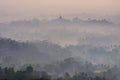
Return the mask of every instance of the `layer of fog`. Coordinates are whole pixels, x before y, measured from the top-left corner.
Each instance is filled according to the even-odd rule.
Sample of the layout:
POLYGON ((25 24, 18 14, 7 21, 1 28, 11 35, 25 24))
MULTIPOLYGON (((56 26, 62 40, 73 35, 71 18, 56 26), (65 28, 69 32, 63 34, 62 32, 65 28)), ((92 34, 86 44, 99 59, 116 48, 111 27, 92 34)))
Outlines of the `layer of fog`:
MULTIPOLYGON (((31 44, 38 47, 31 51, 31 47, 30 46, 30 50, 22 52, 21 51, 18 53, 23 53, 23 55, 21 56, 25 56, 24 53, 28 53, 26 55, 30 54, 34 56, 34 60, 33 57, 24 57, 27 61, 31 61, 36 62, 36 63, 40 61, 40 59, 43 59, 43 62, 46 58, 50 61, 55 61, 58 59, 62 60, 65 59, 64 56, 62 59, 63 53, 66 58, 70 57, 80 58, 81 59, 85 61, 89 61, 93 63, 94 64, 103 64, 112 65, 119 64, 119 59, 120 53, 119 49, 120 37, 119 38, 120 29, 119 25, 113 23, 103 19, 104 20, 90 20, 92 19, 85 20, 81 20, 77 18, 76 18, 72 20, 68 20, 61 17, 59 17, 59 18, 51 20, 41 20, 41 21, 37 19, 31 20, 25 20, 15 21, 8 23, 5 24, 3 23, 0 24, 0 33, 1 37, 11 38, 20 41, 27 41, 27 40, 35 44, 31 44), (47 40, 48 42, 52 42, 53 44, 44 43, 44 44, 36 45, 36 43, 38 44, 39 42, 44 40, 47 40), (44 47, 43 45, 45 45, 45 49, 44 47), (35 53, 37 54, 32 54, 35 53)), ((9 52, 14 53, 18 51, 12 52, 8 50, 7 53, 9 52)), ((23 60, 22 62, 24 62, 24 58, 23 60)), ((23 58, 23 57, 19 57, 22 58, 23 58)))
POLYGON ((58 45, 59 44, 54 44, 50 42, 46 41, 32 42, 17 42, 13 40, 9 39, 5 39, 3 38, 1 39, 0 40, 0 65, 7 66, 5 65, 10 66, 10 65, 14 66, 28 64, 40 64, 44 65, 47 64, 51 64, 59 62, 71 57, 77 59, 77 61, 85 62, 89 62, 95 65, 97 65, 101 64, 113 66, 114 65, 120 65, 120 61, 119 63, 120 57, 120 44, 118 45, 112 45, 108 47, 105 47, 95 46, 91 44, 83 45, 78 45, 74 46, 72 45, 64 47, 64 48, 58 45))
POLYGON ((30 20, 26 20, 14 21, 10 23, 4 24, 1 23, 0 28, 0 35, 3 37, 11 38, 16 40, 25 41, 27 40, 32 41, 36 41, 47 40, 52 42, 55 43, 62 45, 62 46, 69 45, 83 44, 106 45, 118 44, 120 41, 119 34, 120 28, 119 30, 119 25, 118 25, 111 23, 107 23, 107 21, 105 20, 93 20, 89 19, 85 21, 84 21, 80 19, 76 18, 72 20, 68 20, 61 17, 58 17, 60 18, 49 20, 41 20, 41 21, 37 19, 30 20), (89 22, 90 21, 92 22, 89 22))

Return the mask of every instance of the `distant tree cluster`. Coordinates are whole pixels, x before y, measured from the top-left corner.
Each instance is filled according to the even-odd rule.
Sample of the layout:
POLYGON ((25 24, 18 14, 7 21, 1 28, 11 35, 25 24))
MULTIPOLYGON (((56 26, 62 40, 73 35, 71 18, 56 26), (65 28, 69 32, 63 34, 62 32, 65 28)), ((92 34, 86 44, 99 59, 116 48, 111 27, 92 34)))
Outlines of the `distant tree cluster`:
POLYGON ((28 80, 32 78, 33 76, 32 77, 33 68, 30 66, 28 66, 25 70, 21 71, 15 71, 14 68, 7 68, 7 67, 2 69, 0 66, 0 80, 28 80))
POLYGON ((15 71, 14 68, 9 68, 5 67, 7 68, 1 68, 0 66, 0 80, 107 80, 105 78, 97 77, 99 76, 93 77, 91 77, 84 73, 77 74, 71 77, 69 74, 70 73, 66 73, 65 72, 64 77, 59 77, 55 79, 52 79, 46 72, 42 71, 41 73, 42 73, 40 77, 39 78, 35 76, 37 75, 34 74, 35 71, 34 71, 32 66, 29 66, 24 69, 26 70, 15 71))

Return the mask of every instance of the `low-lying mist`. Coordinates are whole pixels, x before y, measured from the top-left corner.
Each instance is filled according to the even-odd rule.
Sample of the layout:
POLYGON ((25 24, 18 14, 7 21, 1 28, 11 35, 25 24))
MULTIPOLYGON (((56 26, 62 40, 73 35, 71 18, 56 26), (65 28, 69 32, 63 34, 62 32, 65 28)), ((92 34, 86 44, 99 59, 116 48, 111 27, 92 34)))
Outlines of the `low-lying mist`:
POLYGON ((51 42, 59 44, 63 46, 68 45, 84 44, 105 45, 103 44, 108 45, 117 44, 120 42, 119 33, 119 25, 117 24, 115 24, 104 19, 102 20, 90 19, 86 20, 82 20, 78 18, 74 18, 73 20, 68 20, 61 17, 58 17, 60 18, 49 20, 40 20, 36 19, 30 20, 25 20, 15 21, 8 23, 1 23, 0 26, 0 35, 3 37, 11 38, 16 40, 25 41, 27 40, 32 41, 37 41, 47 40, 51 42))
POLYGON ((119 65, 120 49, 120 36, 119 38, 120 29, 119 24, 115 24, 105 19, 100 20, 94 19, 82 20, 78 18, 75 18, 72 20, 65 19, 60 16, 59 18, 50 20, 40 20, 36 19, 30 20, 25 20, 15 21, 8 23, 1 23, 0 26, 0 36, 2 37, 0 40, 0 61, 1 65, 5 66, 11 64, 23 65, 24 64, 50 64, 55 63, 61 61, 70 57, 72 57, 78 60, 85 62, 87 61, 95 65, 102 64, 113 66, 114 65, 119 65), (11 39, 6 39, 6 38, 10 38, 11 39))

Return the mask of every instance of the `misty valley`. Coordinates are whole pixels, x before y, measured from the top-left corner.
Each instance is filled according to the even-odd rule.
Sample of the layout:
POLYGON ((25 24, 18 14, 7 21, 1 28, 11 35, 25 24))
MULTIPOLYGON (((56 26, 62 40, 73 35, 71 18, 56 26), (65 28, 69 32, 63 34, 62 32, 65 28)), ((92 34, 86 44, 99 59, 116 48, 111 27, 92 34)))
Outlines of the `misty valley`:
POLYGON ((51 43, 47 41, 42 41, 34 43, 30 42, 19 42, 14 40, 3 38, 1 38, 0 41, 0 78, 1 80, 5 79, 10 80, 30 80, 34 78, 38 80, 49 80, 53 79, 58 80, 83 80, 83 79, 87 80, 91 79, 89 80, 119 80, 120 69, 119 58, 118 56, 120 56, 119 52, 120 48, 119 46, 109 47, 113 49, 110 51, 109 51, 104 47, 98 47, 90 45, 84 45, 70 46, 62 47, 56 44, 51 43), (30 70, 29 68, 30 66, 30 70))
POLYGON ((120 36, 119 38, 120 25, 105 19, 91 19, 89 18, 85 20, 81 19, 77 17, 73 18, 72 20, 63 18, 61 15, 60 17, 50 20, 41 20, 37 19, 25 20, 18 20, 7 23, 0 23, 0 80, 120 80, 120 36))

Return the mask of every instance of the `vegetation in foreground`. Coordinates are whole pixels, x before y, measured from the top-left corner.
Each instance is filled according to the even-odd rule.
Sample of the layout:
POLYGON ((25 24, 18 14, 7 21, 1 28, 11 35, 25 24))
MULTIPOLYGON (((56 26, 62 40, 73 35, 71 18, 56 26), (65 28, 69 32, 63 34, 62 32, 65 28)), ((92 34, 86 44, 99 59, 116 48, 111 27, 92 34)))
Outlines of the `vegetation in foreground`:
POLYGON ((97 77, 99 76, 91 77, 89 76, 85 73, 80 73, 75 75, 71 77, 69 74, 70 73, 66 73, 65 72, 64 77, 53 78, 45 72, 43 70, 39 75, 39 77, 37 73, 36 75, 36 71, 33 70, 33 67, 29 66, 28 67, 27 66, 25 70, 15 71, 14 68, 1 68, 0 66, 0 80, 107 80, 103 77, 97 77))

